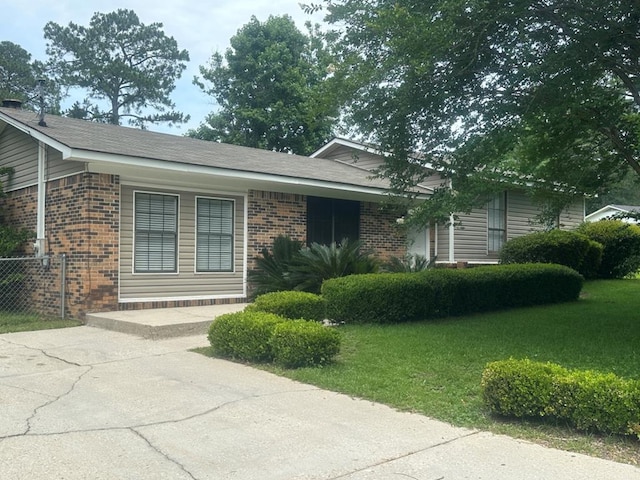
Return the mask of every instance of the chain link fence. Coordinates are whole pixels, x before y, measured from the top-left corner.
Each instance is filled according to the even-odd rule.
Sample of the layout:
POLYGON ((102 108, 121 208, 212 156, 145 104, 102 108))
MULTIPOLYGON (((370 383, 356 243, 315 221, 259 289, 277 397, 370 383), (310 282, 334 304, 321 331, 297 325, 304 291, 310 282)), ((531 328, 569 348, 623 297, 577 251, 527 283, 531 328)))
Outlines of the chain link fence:
POLYGON ((0 316, 22 315, 43 318, 65 318, 66 255, 55 256, 7 258, 0 258, 0 316))

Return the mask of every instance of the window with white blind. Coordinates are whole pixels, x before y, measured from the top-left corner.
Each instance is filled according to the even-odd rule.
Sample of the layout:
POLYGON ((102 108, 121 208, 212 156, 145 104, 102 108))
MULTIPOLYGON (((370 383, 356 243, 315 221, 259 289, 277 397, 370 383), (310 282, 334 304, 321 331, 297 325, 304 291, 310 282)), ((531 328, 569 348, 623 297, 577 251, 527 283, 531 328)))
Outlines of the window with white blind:
POLYGON ((507 227, 507 220, 506 216, 507 212, 506 201, 506 192, 502 192, 489 201, 487 208, 488 208, 488 249, 489 253, 497 253, 502 247, 506 241, 507 227))
POLYGON ((196 244, 196 272, 228 272, 233 271, 234 215, 234 200, 205 198, 199 197, 196 201, 196 229, 197 233, 196 244))
POLYGON ((162 194, 136 192, 134 200, 135 225, 134 268, 135 273, 177 273, 178 206, 178 196, 162 194))

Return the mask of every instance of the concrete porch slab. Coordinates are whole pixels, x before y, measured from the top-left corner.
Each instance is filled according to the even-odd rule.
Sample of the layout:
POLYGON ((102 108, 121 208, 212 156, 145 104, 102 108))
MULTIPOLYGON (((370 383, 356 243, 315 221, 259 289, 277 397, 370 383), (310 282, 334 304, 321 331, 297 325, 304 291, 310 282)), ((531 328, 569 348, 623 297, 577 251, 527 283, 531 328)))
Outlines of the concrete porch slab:
POLYGON ((135 335, 149 339, 155 339, 206 334, 210 325, 215 318, 223 314, 235 312, 243 310, 247 306, 246 302, 245 303, 231 304, 192 307, 168 308, 94 313, 86 314, 86 325, 99 328, 135 335))

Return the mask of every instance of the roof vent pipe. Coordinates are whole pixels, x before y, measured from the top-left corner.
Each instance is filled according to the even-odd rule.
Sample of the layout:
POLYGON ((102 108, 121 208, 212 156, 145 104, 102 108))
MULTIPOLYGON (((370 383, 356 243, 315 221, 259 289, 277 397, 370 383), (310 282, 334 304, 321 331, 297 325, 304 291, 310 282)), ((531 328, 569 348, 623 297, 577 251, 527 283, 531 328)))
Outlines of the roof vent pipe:
POLYGON ((6 99, 2 100, 2 107, 6 108, 21 109, 22 105, 22 101, 17 99, 6 99))

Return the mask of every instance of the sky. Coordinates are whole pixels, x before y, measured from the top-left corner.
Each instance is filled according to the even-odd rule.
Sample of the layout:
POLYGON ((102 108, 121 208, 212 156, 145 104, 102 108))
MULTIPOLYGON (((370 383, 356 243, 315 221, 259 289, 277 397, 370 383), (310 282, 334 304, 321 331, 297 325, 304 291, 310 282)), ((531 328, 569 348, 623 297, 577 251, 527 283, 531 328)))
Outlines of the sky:
MULTIPOLYGON (((108 13, 123 8, 134 10, 143 24, 162 23, 164 33, 176 40, 180 49, 185 49, 189 52, 190 60, 171 97, 177 110, 191 116, 190 122, 179 126, 149 125, 150 130, 183 135, 189 128, 196 128, 215 107, 214 100, 191 83, 194 76, 199 74, 199 66, 206 64, 213 53, 217 51, 223 53, 229 45, 230 38, 255 15, 262 23, 271 15, 287 14, 293 18, 298 28, 304 31, 304 23, 309 20, 315 23, 322 23, 322 14, 307 15, 299 6, 300 0, 135 0, 124 1, 104 0, 0 0, 3 20, 0 30, 0 41, 10 41, 19 45, 30 53, 33 60, 46 60, 46 45, 43 34, 45 24, 50 20, 66 27, 70 21, 80 25, 87 25, 95 12, 108 13)), ((80 98, 71 98, 62 103, 64 108, 80 98)))

